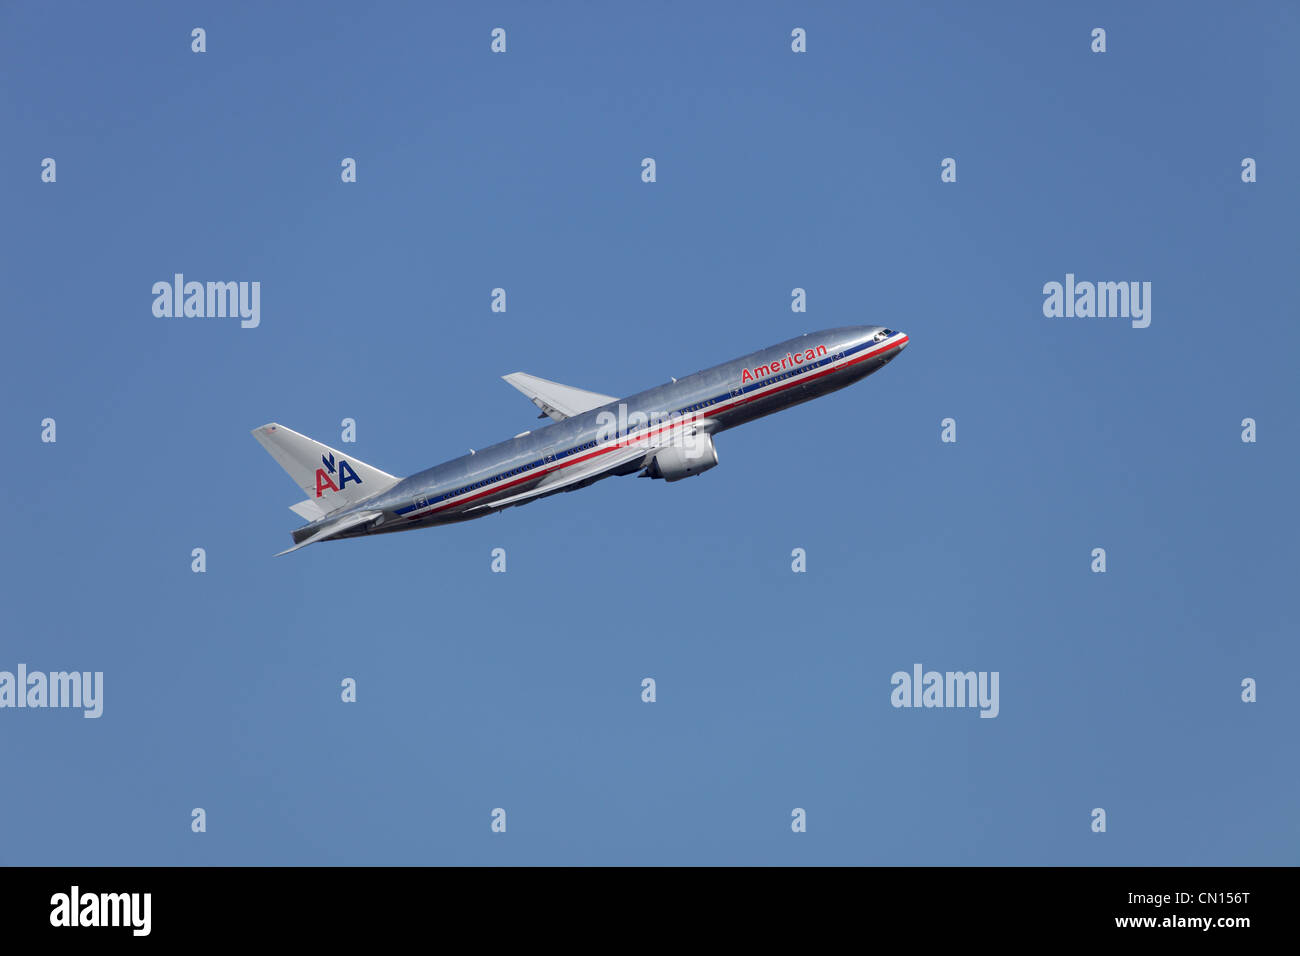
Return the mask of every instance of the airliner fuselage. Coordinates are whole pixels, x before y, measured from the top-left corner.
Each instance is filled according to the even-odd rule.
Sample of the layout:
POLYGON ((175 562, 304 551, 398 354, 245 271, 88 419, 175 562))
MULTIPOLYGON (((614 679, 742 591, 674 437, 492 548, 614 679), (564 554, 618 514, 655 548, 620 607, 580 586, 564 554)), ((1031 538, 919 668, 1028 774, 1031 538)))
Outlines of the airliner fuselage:
POLYGON ((718 463, 711 437, 723 431, 850 385, 890 363, 908 344, 907 335, 877 326, 855 326, 816 331, 621 399, 590 393, 519 373, 505 377, 556 422, 398 480, 276 424, 264 426, 253 433, 310 495, 295 511, 317 519, 292 533, 297 547, 319 540, 393 532, 471 519, 563 491, 572 491, 606 477, 634 474, 671 481, 697 474, 718 463), (319 464, 304 459, 324 450, 319 464))

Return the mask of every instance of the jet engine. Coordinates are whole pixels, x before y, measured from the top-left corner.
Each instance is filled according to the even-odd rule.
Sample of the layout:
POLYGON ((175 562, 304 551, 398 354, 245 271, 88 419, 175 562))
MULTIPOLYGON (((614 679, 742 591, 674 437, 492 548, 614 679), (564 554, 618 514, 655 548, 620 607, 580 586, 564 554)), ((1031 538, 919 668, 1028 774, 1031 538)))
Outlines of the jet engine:
POLYGON ((671 482, 702 473, 718 464, 718 457, 710 435, 703 433, 696 433, 680 445, 674 445, 656 452, 642 476, 671 482))

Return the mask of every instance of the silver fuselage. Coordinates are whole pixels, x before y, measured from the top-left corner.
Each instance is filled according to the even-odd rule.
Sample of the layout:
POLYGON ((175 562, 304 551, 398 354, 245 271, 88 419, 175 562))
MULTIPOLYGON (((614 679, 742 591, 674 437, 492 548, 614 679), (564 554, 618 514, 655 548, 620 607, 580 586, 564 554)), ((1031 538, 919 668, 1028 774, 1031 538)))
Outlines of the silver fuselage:
MULTIPOLYGON (((908 336, 876 326, 850 326, 809 333, 543 427, 411 475, 384 492, 322 520, 333 520, 351 511, 381 511, 378 521, 339 536, 348 537, 394 532, 471 519, 495 512, 490 502, 518 496, 568 468, 591 469, 603 454, 621 454, 653 430, 697 424, 711 435, 850 385, 886 365, 906 347, 908 336), (610 416, 632 424, 610 434, 610 416)), ((654 453, 648 452, 645 460, 632 462, 560 490, 575 490, 601 478, 641 471, 654 453)), ((320 524, 319 520, 294 531, 295 542, 310 536, 320 524)), ((546 496, 546 492, 518 501, 522 503, 546 496)))

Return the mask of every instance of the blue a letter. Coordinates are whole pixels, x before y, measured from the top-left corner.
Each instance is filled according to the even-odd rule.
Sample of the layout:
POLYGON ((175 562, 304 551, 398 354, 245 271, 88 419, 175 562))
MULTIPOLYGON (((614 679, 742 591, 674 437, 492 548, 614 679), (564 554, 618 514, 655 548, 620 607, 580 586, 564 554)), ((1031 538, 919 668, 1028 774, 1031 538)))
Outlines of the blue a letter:
POLYGON ((361 484, 361 480, 355 473, 348 462, 344 459, 339 459, 338 464, 339 488, 340 491, 344 489, 349 481, 361 484))

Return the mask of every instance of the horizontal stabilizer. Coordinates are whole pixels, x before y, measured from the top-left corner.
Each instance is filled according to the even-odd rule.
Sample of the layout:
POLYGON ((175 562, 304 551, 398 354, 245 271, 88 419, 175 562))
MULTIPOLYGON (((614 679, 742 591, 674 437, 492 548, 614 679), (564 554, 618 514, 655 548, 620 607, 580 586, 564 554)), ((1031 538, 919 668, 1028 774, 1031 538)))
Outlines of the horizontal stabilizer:
POLYGON ((383 513, 377 511, 364 511, 352 513, 324 525, 307 538, 290 548, 276 554, 278 556, 292 552, 309 544, 328 539, 356 526, 367 523, 383 513))
POLYGON ((558 422, 590 411, 618 400, 613 397, 568 386, 521 372, 517 372, 503 376, 504 380, 528 397, 545 415, 558 422))
POLYGON ((325 512, 313 499, 307 499, 289 507, 290 509, 304 519, 310 522, 318 520, 325 516, 325 512))

